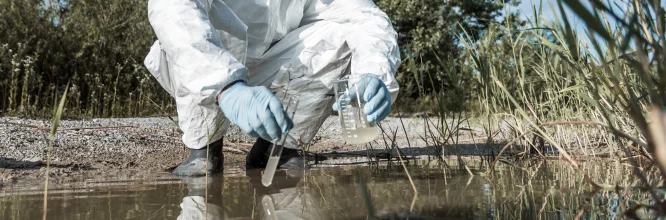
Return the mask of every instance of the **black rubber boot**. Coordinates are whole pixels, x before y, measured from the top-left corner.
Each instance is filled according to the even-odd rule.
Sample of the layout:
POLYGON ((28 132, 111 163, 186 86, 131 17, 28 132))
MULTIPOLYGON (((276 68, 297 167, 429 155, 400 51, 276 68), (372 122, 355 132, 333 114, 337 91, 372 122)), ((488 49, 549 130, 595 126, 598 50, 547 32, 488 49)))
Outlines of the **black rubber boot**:
MULTIPOLYGON (((272 143, 268 141, 258 138, 251 149, 246 158, 246 169, 258 169, 265 168, 267 163, 270 156, 271 147, 272 143)), ((303 157, 295 149, 283 148, 283 149, 278 165, 279 168, 294 170, 302 170, 311 168, 306 163, 303 157)))
POLYGON ((223 142, 222 139, 210 144, 208 146, 201 149, 190 149, 188 156, 180 165, 173 170, 172 174, 176 176, 182 176, 193 177, 209 175, 215 173, 222 171, 224 160, 224 156, 222 153, 222 146, 223 142))

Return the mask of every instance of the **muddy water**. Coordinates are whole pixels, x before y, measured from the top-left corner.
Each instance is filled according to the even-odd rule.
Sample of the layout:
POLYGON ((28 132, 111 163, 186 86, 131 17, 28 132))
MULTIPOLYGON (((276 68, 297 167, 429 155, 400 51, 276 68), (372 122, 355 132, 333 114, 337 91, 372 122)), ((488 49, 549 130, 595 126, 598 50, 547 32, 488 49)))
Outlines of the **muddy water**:
MULTIPOLYGON (((317 168, 307 172, 287 171, 277 171, 272 187, 263 187, 260 171, 254 171, 201 178, 180 179, 166 176, 139 181, 107 180, 84 180, 53 185, 49 191, 47 218, 52 219, 367 219, 370 214, 380 219, 573 219, 578 215, 584 219, 597 219, 622 218, 622 214, 637 202, 650 203, 648 195, 637 190, 593 190, 580 173, 576 172, 564 163, 556 161, 541 161, 499 165, 496 173, 492 175, 481 174, 488 164, 477 160, 466 160, 467 170, 455 160, 447 161, 445 165, 435 161, 409 161, 408 169, 418 193, 417 198, 403 168, 399 164, 361 165, 317 168)), ((41 219, 43 215, 43 194, 39 184, 4 185, 0 191, 0 219, 41 219)), ((640 186, 640 182, 630 175, 630 168, 625 164, 610 161, 582 162, 585 172, 591 174, 595 182, 623 186, 640 186)))

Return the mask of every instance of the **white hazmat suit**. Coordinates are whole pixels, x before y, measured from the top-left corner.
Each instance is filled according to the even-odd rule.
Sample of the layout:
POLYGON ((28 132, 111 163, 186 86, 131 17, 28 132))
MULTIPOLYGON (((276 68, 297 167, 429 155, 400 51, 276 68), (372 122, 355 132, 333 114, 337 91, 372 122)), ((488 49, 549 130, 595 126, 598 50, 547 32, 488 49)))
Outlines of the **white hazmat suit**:
MULTIPOLYGON (((183 140, 186 146, 192 149, 200 149, 206 146, 209 136, 222 121, 224 116, 216 103, 216 95, 231 82, 244 79, 249 86, 267 86, 280 98, 285 93, 298 95, 300 102, 293 120, 294 124, 285 148, 298 148, 300 143, 308 143, 331 112, 332 98, 332 81, 348 74, 377 74, 386 85, 394 102, 399 90, 394 74, 400 63, 400 57, 396 34, 388 17, 370 0, 150 0, 148 8, 150 22, 158 38, 144 62, 149 71, 176 100, 179 126, 184 133, 183 140)), ((220 132, 212 136, 211 142, 221 139, 230 124, 225 122, 220 132)))

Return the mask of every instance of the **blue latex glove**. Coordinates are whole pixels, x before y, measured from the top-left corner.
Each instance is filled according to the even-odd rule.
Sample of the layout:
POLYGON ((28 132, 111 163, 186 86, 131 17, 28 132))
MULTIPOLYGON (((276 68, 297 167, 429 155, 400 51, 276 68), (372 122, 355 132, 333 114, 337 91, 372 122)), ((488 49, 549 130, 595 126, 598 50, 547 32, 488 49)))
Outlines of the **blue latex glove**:
POLYGON ((275 141, 280 139, 282 134, 288 132, 293 126, 293 122, 285 113, 282 105, 279 100, 268 88, 261 86, 251 87, 243 82, 237 82, 222 93, 219 99, 219 106, 229 121, 233 124, 239 127, 242 131, 251 136, 258 137, 268 141, 275 141))
POLYGON ((356 91, 361 95, 362 103, 365 103, 363 110, 367 116, 367 120, 371 122, 379 122, 386 118, 390 112, 391 108, 391 102, 392 102, 390 94, 385 84, 377 75, 371 74, 364 74, 357 84, 358 89, 350 89, 348 94, 351 100, 337 100, 333 106, 333 110, 337 111, 341 105, 346 106, 350 102, 355 101, 357 96, 356 91))

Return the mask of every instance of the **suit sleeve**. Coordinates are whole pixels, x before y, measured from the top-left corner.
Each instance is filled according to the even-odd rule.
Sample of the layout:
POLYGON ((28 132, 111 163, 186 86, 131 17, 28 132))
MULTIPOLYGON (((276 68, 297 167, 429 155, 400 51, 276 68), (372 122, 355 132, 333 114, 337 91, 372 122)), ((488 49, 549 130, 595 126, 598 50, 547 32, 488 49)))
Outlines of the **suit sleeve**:
POLYGON ((312 0, 306 9, 306 13, 305 19, 310 21, 323 20, 333 21, 342 24, 346 27, 345 39, 352 52, 352 59, 351 68, 352 74, 365 74, 369 73, 378 75, 386 85, 390 92, 394 104, 398 94, 399 86, 395 74, 401 62, 400 53, 397 41, 397 35, 387 14, 381 10, 370 0, 359 0, 333 1, 333 2, 321 0, 312 0))
MULTIPOLYGON (((212 7, 225 7, 224 3, 212 5, 210 0, 150 0, 148 4, 148 15, 150 23, 162 47, 166 54, 170 69, 170 73, 175 85, 174 96, 186 100, 191 103, 210 104, 214 103, 217 93, 224 87, 230 83, 239 80, 247 80, 247 68, 227 50, 223 46, 222 40, 213 25, 208 14, 212 7)), ((233 14, 222 17, 237 18, 233 14)), ((219 11, 227 11, 232 14, 231 10, 215 10, 219 11)))

